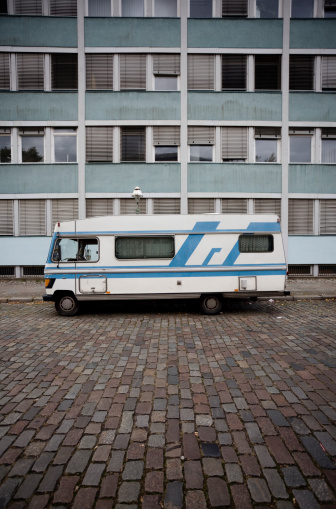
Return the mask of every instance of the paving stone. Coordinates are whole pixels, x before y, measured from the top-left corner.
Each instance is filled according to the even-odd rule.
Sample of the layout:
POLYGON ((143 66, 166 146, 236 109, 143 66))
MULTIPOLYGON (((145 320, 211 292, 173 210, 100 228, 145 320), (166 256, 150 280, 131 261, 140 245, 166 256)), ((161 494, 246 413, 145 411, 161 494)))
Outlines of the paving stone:
POLYGON ((184 464, 184 471, 186 483, 186 489, 203 489, 203 477, 202 466, 200 461, 185 461, 184 464))
POLYGON ((93 463, 95 464, 90 464, 87 470, 82 484, 88 486, 98 486, 100 482, 101 477, 105 469, 105 463, 93 463))
POLYGON ((264 479, 256 478, 251 478, 247 480, 247 484, 250 491, 252 497, 255 502, 260 503, 267 503, 271 502, 271 495, 269 491, 265 480, 264 479))
POLYGON ((119 472, 122 470, 125 453, 124 451, 112 451, 112 453, 110 461, 108 465, 107 470, 109 472, 119 472))
POLYGON ((166 487, 166 491, 164 501, 164 509, 178 509, 182 508, 183 504, 183 483, 176 481, 174 482, 168 483, 166 487))
POLYGON ((138 482, 123 482, 120 487, 119 489, 118 496, 118 501, 121 502, 136 502, 139 496, 140 490, 140 483, 138 482))
POLYGON ((265 477, 269 488, 272 494, 275 498, 286 499, 289 497, 284 483, 280 476, 276 470, 276 469, 266 469, 262 470, 265 477))
POLYGON ((107 476, 103 478, 100 491, 100 497, 103 498, 114 498, 116 494, 118 485, 118 475, 114 474, 108 474, 107 476))
POLYGON ((63 472, 63 466, 53 466, 49 468, 44 477, 38 488, 39 493, 40 492, 53 492, 56 486, 58 480, 61 476, 63 472))
POLYGON ((141 479, 142 475, 143 475, 144 463, 143 461, 130 461, 126 462, 122 476, 123 480, 136 480, 141 479))
POLYGON ((197 490, 193 490, 195 491, 188 491, 186 494, 186 509, 207 509, 207 506, 203 491, 197 490))
POLYGON ((207 484, 209 497, 210 501, 212 507, 230 506, 230 497, 228 489, 226 484, 224 480, 216 477, 212 477, 207 480, 207 484))
POLYGON ((201 449, 204 457, 210 457, 219 458, 221 454, 220 455, 220 451, 218 445, 214 443, 201 443, 201 449))
POLYGON ((184 434, 183 437, 183 452, 184 456, 186 459, 195 460, 200 459, 201 456, 197 440, 194 434, 184 434))
POLYGON ((14 496, 15 499, 29 499, 33 494, 40 482, 42 478, 42 474, 28 474, 24 481, 14 496))
POLYGON ((319 501, 324 503, 329 502, 335 502, 335 497, 330 489, 324 480, 325 479, 309 479, 309 484, 316 497, 319 501))
POLYGON ((91 509, 94 505, 95 498, 96 496, 97 490, 93 488, 80 488, 75 497, 73 505, 72 504, 72 509, 91 509))
POLYGON ((2 506, 3 507, 7 507, 6 506, 10 501, 12 498, 14 492, 20 483, 22 479, 14 478, 8 478, 0 487, 0 499, 2 506))
POLYGON ((311 491, 305 490, 293 490, 293 494, 298 505, 300 509, 320 509, 320 505, 317 501, 311 491))
POLYGON ((225 470, 227 479, 230 484, 233 483, 242 483, 244 479, 243 478, 243 474, 241 469, 239 465, 234 463, 228 463, 226 464, 225 465, 225 470))
POLYGON ((202 460, 204 472, 209 476, 222 476, 225 474, 224 473, 221 460, 212 458, 203 458, 202 460))
POLYGON ((305 486, 306 482, 303 477, 298 468, 294 466, 290 466, 292 467, 286 467, 282 468, 282 472, 286 485, 292 488, 295 487, 305 486))
POLYGON ((66 468, 66 473, 72 474, 79 473, 83 473, 86 468, 89 461, 91 455, 91 451, 84 450, 80 450, 75 452, 75 453, 70 460, 66 468))
POLYGON ((145 491, 147 492, 154 493, 152 492, 161 493, 163 492, 164 475, 163 472, 155 471, 146 474, 145 483, 145 491))
POLYGON ((323 450, 320 444, 316 438, 308 436, 301 436, 301 440, 308 453, 312 456, 314 460, 320 467, 325 468, 333 469, 336 467, 323 450))

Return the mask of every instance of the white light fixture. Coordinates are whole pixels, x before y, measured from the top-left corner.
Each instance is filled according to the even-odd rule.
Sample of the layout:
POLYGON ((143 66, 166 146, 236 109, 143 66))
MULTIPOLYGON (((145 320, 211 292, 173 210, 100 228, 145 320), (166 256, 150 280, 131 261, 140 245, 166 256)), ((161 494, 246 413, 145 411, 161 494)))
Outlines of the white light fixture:
POLYGON ((135 187, 135 188, 132 194, 132 198, 134 198, 136 203, 136 214, 139 214, 140 212, 140 207, 139 209, 140 201, 140 200, 143 196, 141 189, 139 187, 135 187))

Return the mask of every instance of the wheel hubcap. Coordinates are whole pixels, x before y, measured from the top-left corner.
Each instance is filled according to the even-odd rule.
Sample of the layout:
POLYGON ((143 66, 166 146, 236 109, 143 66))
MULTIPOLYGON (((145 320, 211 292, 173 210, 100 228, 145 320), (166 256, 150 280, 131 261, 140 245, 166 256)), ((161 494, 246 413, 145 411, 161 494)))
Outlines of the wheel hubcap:
POLYGON ((206 300, 206 306, 207 308, 212 310, 216 308, 218 302, 216 301, 218 300, 213 297, 206 300))
POLYGON ((66 297, 62 299, 60 303, 61 307, 64 311, 69 311, 74 307, 74 303, 72 299, 70 297, 66 297))

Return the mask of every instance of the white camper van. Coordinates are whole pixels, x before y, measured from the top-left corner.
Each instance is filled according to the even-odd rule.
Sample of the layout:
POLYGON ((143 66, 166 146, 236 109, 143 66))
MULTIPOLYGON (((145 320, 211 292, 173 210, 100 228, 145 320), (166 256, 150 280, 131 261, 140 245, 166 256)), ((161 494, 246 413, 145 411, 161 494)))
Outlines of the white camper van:
POLYGON ((285 295, 286 265, 279 219, 277 215, 227 215, 207 214, 203 215, 160 215, 108 216, 62 222, 56 224, 45 269, 46 301, 54 301, 59 314, 67 316, 76 315, 82 301, 152 299, 199 299, 204 314, 216 314, 221 310, 222 299, 226 297, 234 298, 285 295))

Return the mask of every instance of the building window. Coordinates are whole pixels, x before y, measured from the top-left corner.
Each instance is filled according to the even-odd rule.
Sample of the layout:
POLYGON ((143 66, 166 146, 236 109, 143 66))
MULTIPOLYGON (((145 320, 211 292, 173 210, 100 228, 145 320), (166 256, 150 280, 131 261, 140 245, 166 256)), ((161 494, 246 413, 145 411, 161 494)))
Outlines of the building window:
POLYGON ((263 198, 259 199, 255 199, 254 202, 254 212, 257 214, 277 214, 280 218, 281 212, 281 199, 266 199, 263 198))
POLYGON ((212 16, 212 0, 190 0, 190 18, 211 18, 212 16))
POLYGON ((247 141, 247 127, 221 127, 222 147, 222 161, 227 163, 228 162, 235 163, 246 162, 248 156, 247 149, 248 146, 247 141))
POLYGON ((188 142, 190 153, 190 162, 213 162, 213 148, 215 141, 215 131, 214 127, 200 127, 188 126, 188 142))
POLYGON ((0 89, 7 90, 11 89, 10 88, 10 70, 9 57, 9 53, 0 53, 0 89))
POLYGON ((144 0, 122 0, 122 16, 125 17, 144 17, 144 0))
POLYGON ((19 133, 21 145, 21 163, 38 163, 44 161, 44 129, 34 128, 19 128, 19 133))
POLYGON ((19 234, 22 236, 46 236, 46 215, 45 200, 41 199, 34 199, 30 200, 19 200, 19 234))
POLYGON ((59 222, 76 219, 78 218, 78 199, 51 199, 52 207, 52 223, 53 227, 57 222, 59 222))
POLYGON ((281 133, 280 128, 255 128, 255 162, 277 162, 278 158, 277 156, 278 150, 278 139, 280 139, 281 133))
POLYGON ((153 131, 153 142, 155 150, 155 162, 178 162, 178 147, 180 144, 180 126, 154 126, 153 131))
POLYGON ((281 59, 280 55, 255 55, 255 90, 281 90, 281 59))
POLYGON ((154 198, 153 201, 153 210, 154 214, 180 214, 180 199, 178 198, 154 198))
POLYGON ((13 234, 13 200, 0 200, 0 235, 12 236, 13 234))
POLYGON ((322 163, 329 163, 336 164, 336 128, 322 128, 322 163))
POLYGON ((91 17, 110 17, 111 15, 111 0, 88 0, 88 16, 91 17))
POLYGON ((180 54, 153 54, 153 71, 155 83, 155 90, 159 91, 161 90, 170 91, 174 91, 178 90, 178 77, 180 73, 180 54))
POLYGON ((198 55, 188 54, 188 90, 214 90, 214 68, 215 70, 214 61, 214 55, 198 55))
POLYGON ((120 90, 131 90, 146 89, 146 55, 142 54, 120 54, 120 90))
POLYGON ((77 128, 54 128, 54 163, 73 162, 77 162, 77 128))
POLYGON ((113 199, 109 198, 106 199, 102 198, 96 199, 86 199, 86 216, 91 217, 104 216, 113 215, 113 199))
POLYGON ((322 56, 322 91, 336 91, 336 56, 322 56))
POLYGON ((15 0, 14 7, 14 14, 19 15, 42 15, 42 0, 15 0))
POLYGON ((189 198, 188 201, 188 213, 191 214, 195 214, 214 213, 215 211, 215 202, 213 198, 189 198))
POLYGON ((113 162, 113 127, 109 126, 98 126, 96 127, 86 127, 86 162, 113 162))
POLYGON ((121 127, 121 162, 135 162, 139 161, 146 162, 146 127, 121 127))
POLYGON ((314 0, 292 0, 291 9, 291 17, 294 18, 313 18, 314 14, 314 0))
POLYGON ((17 56, 17 70, 18 90, 44 90, 44 55, 36 53, 18 53, 17 56))
POLYGON ((221 204, 221 209, 222 213, 227 214, 246 214, 247 212, 247 206, 248 202, 247 199, 243 198, 230 198, 226 199, 222 199, 221 204))
POLYGON ((53 16, 77 16, 77 0, 50 0, 50 15, 53 16))
MULTIPOLYGON (((132 215, 136 213, 136 204, 134 199, 123 198, 121 199, 120 200, 120 215, 132 215)), ((147 200, 145 199, 141 199, 139 205, 139 213, 143 215, 147 214, 146 213, 146 204, 147 200)))
POLYGON ((177 17, 177 0, 155 0, 155 17, 177 17))
POLYGON ((288 204, 289 208, 288 213, 289 216, 288 221, 288 231, 289 235, 313 235, 313 214, 314 208, 312 199, 290 199, 288 204))
POLYGON ((52 90, 76 90, 78 87, 78 71, 77 54, 51 54, 51 76, 52 90))
POLYGON ((328 200, 320 200, 320 235, 336 235, 336 200, 334 199, 328 200))
POLYGON ((311 163, 312 157, 311 158, 312 148, 312 140, 313 130, 305 129, 289 129, 290 141, 290 163, 311 163))
POLYGON ((10 163, 11 161, 11 130, 8 128, 0 128, 0 163, 10 163))
POLYGON ((324 0, 324 17, 327 18, 336 18, 336 0, 324 0))
POLYGON ((314 90, 314 56, 308 55, 290 55, 290 65, 289 86, 289 90, 314 90))
POLYGON ((7 0, 0 0, 0 14, 8 14, 7 5, 7 0))
POLYGON ((222 0, 222 17, 242 17, 246 18, 248 15, 248 0, 222 0))
POLYGON ((247 60, 246 55, 222 55, 222 90, 246 90, 246 64, 247 60))
POLYGON ((89 90, 113 90, 113 54, 86 54, 86 89, 89 90))
POLYGON ((259 18, 278 18, 278 10, 279 8, 278 4, 278 0, 256 0, 256 17, 259 18))

